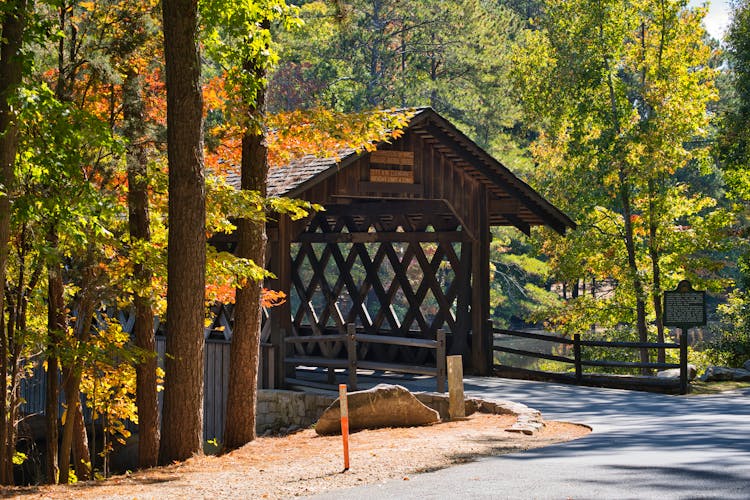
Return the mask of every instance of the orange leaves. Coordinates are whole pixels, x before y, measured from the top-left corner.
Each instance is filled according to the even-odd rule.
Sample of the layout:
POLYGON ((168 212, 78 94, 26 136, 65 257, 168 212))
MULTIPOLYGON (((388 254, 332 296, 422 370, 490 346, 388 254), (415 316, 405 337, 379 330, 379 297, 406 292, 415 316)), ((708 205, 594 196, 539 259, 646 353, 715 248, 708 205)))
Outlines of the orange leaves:
MULTIPOLYGON (((286 112, 268 116, 266 122, 269 165, 273 168, 284 165, 295 159, 309 155, 320 157, 336 157, 346 150, 373 151, 379 143, 392 141, 403 134, 402 130, 413 115, 413 111, 380 110, 348 114, 319 108, 286 112)), ((222 124, 212 129, 207 140, 209 147, 206 153, 206 165, 209 170, 217 174, 233 172, 240 163, 242 128, 232 124, 222 124)), ((214 78, 203 88, 207 111, 218 110, 226 103, 226 92, 220 79, 214 78)))
MULTIPOLYGON (((235 300, 236 289, 233 283, 224 282, 218 283, 207 282, 206 287, 206 296, 210 302, 217 302, 225 304, 234 304, 235 300)), ((261 299, 261 306, 265 308, 269 308, 278 306, 286 302, 287 296, 283 291, 279 291, 263 288, 261 299)))
MULTIPOLYGON (((309 155, 320 157, 334 157, 346 150, 369 151, 375 149, 378 143, 391 141, 401 136, 404 128, 414 114, 414 110, 377 110, 355 113, 344 113, 321 108, 292 111, 267 116, 265 124, 267 130, 268 160, 271 167, 282 166, 294 159, 309 155)), ((230 108, 236 104, 229 95, 239 91, 226 88, 227 78, 225 74, 210 79, 203 87, 204 111, 207 118, 214 114, 221 115, 220 123, 211 129, 206 139, 207 149, 205 160, 207 168, 215 174, 220 174, 235 170, 241 159, 241 139, 245 130, 228 117, 239 111, 230 108)))
POLYGON ((217 76, 210 79, 203 87, 203 92, 204 106, 206 111, 215 110, 223 110, 229 98, 229 97, 224 87, 225 79, 224 77, 217 76))
POLYGON ((209 303, 216 302, 227 304, 233 304, 235 301, 235 292, 236 290, 233 284, 224 282, 218 283, 212 283, 207 281, 205 289, 207 298, 209 303))
POLYGON ((283 165, 296 158, 307 155, 322 157, 334 157, 345 150, 373 150, 379 142, 389 142, 402 134, 401 129, 407 125, 413 111, 374 111, 347 114, 329 110, 318 108, 311 110, 301 110, 276 114, 269 117, 267 123, 269 130, 268 144, 269 148, 269 165, 274 166, 283 165))
POLYGON ((282 304, 286 301, 287 295, 282 291, 277 291, 263 288, 262 294, 261 301, 262 306, 268 308, 277 306, 282 304))

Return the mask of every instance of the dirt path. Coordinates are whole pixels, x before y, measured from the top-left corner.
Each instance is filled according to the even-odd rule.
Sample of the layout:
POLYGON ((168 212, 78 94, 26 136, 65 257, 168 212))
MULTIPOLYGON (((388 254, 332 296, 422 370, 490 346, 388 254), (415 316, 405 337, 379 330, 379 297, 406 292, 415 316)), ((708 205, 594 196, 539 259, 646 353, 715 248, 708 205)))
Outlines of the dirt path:
POLYGON ((208 456, 196 457, 182 463, 111 478, 106 481, 65 486, 47 486, 6 490, 5 496, 25 498, 78 499, 109 498, 285 498, 314 494, 336 489, 395 479, 409 480, 413 474, 446 467, 483 456, 505 454, 578 438, 589 433, 588 427, 550 421, 545 428, 533 436, 504 431, 515 421, 515 416, 475 414, 466 420, 416 428, 367 430, 351 434, 351 470, 343 473, 341 436, 319 437, 311 428, 289 436, 260 438, 240 449, 220 457, 208 456))

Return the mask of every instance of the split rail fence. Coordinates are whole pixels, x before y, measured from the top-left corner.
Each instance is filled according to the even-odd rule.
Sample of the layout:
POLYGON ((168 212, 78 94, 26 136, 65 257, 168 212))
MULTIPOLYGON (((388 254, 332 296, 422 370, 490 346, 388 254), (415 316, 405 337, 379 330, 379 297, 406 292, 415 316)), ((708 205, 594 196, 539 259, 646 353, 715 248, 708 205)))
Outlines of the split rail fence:
POLYGON ((329 369, 327 383, 322 383, 290 377, 286 377, 286 384, 293 386, 304 386, 321 389, 330 390, 336 385, 335 369, 347 369, 349 391, 357 390, 357 369, 432 376, 436 377, 437 392, 445 392, 446 376, 446 349, 445 332, 441 329, 437 330, 436 340, 358 333, 354 324, 347 324, 347 335, 315 335, 286 337, 284 342, 288 345, 323 342, 344 342, 346 346, 346 358, 330 358, 319 356, 289 356, 284 359, 287 365, 316 367, 329 369), (357 343, 375 343, 398 346, 431 349, 436 351, 436 367, 374 361, 357 358, 357 343))
POLYGON ((580 334, 575 334, 572 339, 558 336, 493 328, 495 334, 540 341, 560 345, 571 346, 573 357, 556 354, 544 353, 498 345, 493 346, 494 351, 559 362, 572 365, 574 369, 574 374, 545 372, 494 364, 494 370, 497 375, 515 378, 526 378, 547 380, 552 379, 579 384, 613 386, 624 388, 649 389, 649 386, 669 388, 678 384, 673 379, 650 377, 618 377, 601 374, 584 373, 584 367, 645 369, 650 370, 680 369, 679 386, 680 395, 688 393, 687 336, 684 332, 682 338, 686 340, 676 343, 599 341, 595 340, 581 340, 580 334), (582 355, 582 347, 596 347, 608 349, 652 349, 679 350, 680 363, 639 362, 612 360, 594 360, 584 359, 582 355))

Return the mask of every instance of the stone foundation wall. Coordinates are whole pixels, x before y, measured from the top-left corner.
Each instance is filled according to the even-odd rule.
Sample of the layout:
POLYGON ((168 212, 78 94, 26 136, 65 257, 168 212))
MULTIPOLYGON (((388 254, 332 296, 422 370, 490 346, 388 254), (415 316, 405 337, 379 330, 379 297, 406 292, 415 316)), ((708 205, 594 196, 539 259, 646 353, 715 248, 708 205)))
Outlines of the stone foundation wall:
POLYGON ((282 390, 259 390, 256 417, 256 429, 259 435, 269 431, 275 432, 292 427, 299 428, 306 428, 315 423, 323 412, 336 398, 325 395, 282 390))
MULTIPOLYGON (((520 403, 505 400, 491 399, 477 399, 467 398, 465 402, 465 414, 468 416, 476 412, 503 415, 515 415, 518 421, 505 431, 513 432, 519 432, 530 436, 545 426, 541 412, 520 403)), ((439 412, 442 419, 449 419, 449 396, 441 393, 431 393, 423 392, 413 394, 417 399, 425 405, 439 412)))
MULTIPOLYGON (((259 435, 266 433, 308 428, 317 421, 324 411, 337 399, 333 396, 281 390, 259 390, 256 418, 256 429, 259 435)), ((508 431, 532 434, 544 426, 543 420, 540 412, 519 403, 502 400, 468 398, 465 402, 467 416, 475 412, 499 414, 512 414, 518 417, 516 424, 508 431)), ((438 412, 442 419, 447 419, 449 402, 448 394, 419 392, 413 395, 424 404, 438 412)))

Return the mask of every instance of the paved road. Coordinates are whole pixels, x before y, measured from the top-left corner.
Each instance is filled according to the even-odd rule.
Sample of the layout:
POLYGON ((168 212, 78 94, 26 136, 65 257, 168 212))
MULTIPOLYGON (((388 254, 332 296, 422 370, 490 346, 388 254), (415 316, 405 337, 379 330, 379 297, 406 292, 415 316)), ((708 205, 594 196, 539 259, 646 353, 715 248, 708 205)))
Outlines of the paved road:
MULTIPOLYGON (((491 378, 466 378, 465 383, 467 394, 515 400, 541 410, 546 419, 583 423, 592 427, 593 432, 583 439, 522 453, 489 458, 435 472, 412 476, 410 481, 397 481, 334 492, 318 498, 346 498, 350 499, 385 498, 443 499, 447 498, 574 499, 750 499, 750 389, 717 396, 682 397, 491 378)), ((422 384, 414 382, 405 384, 416 390, 422 384)))

